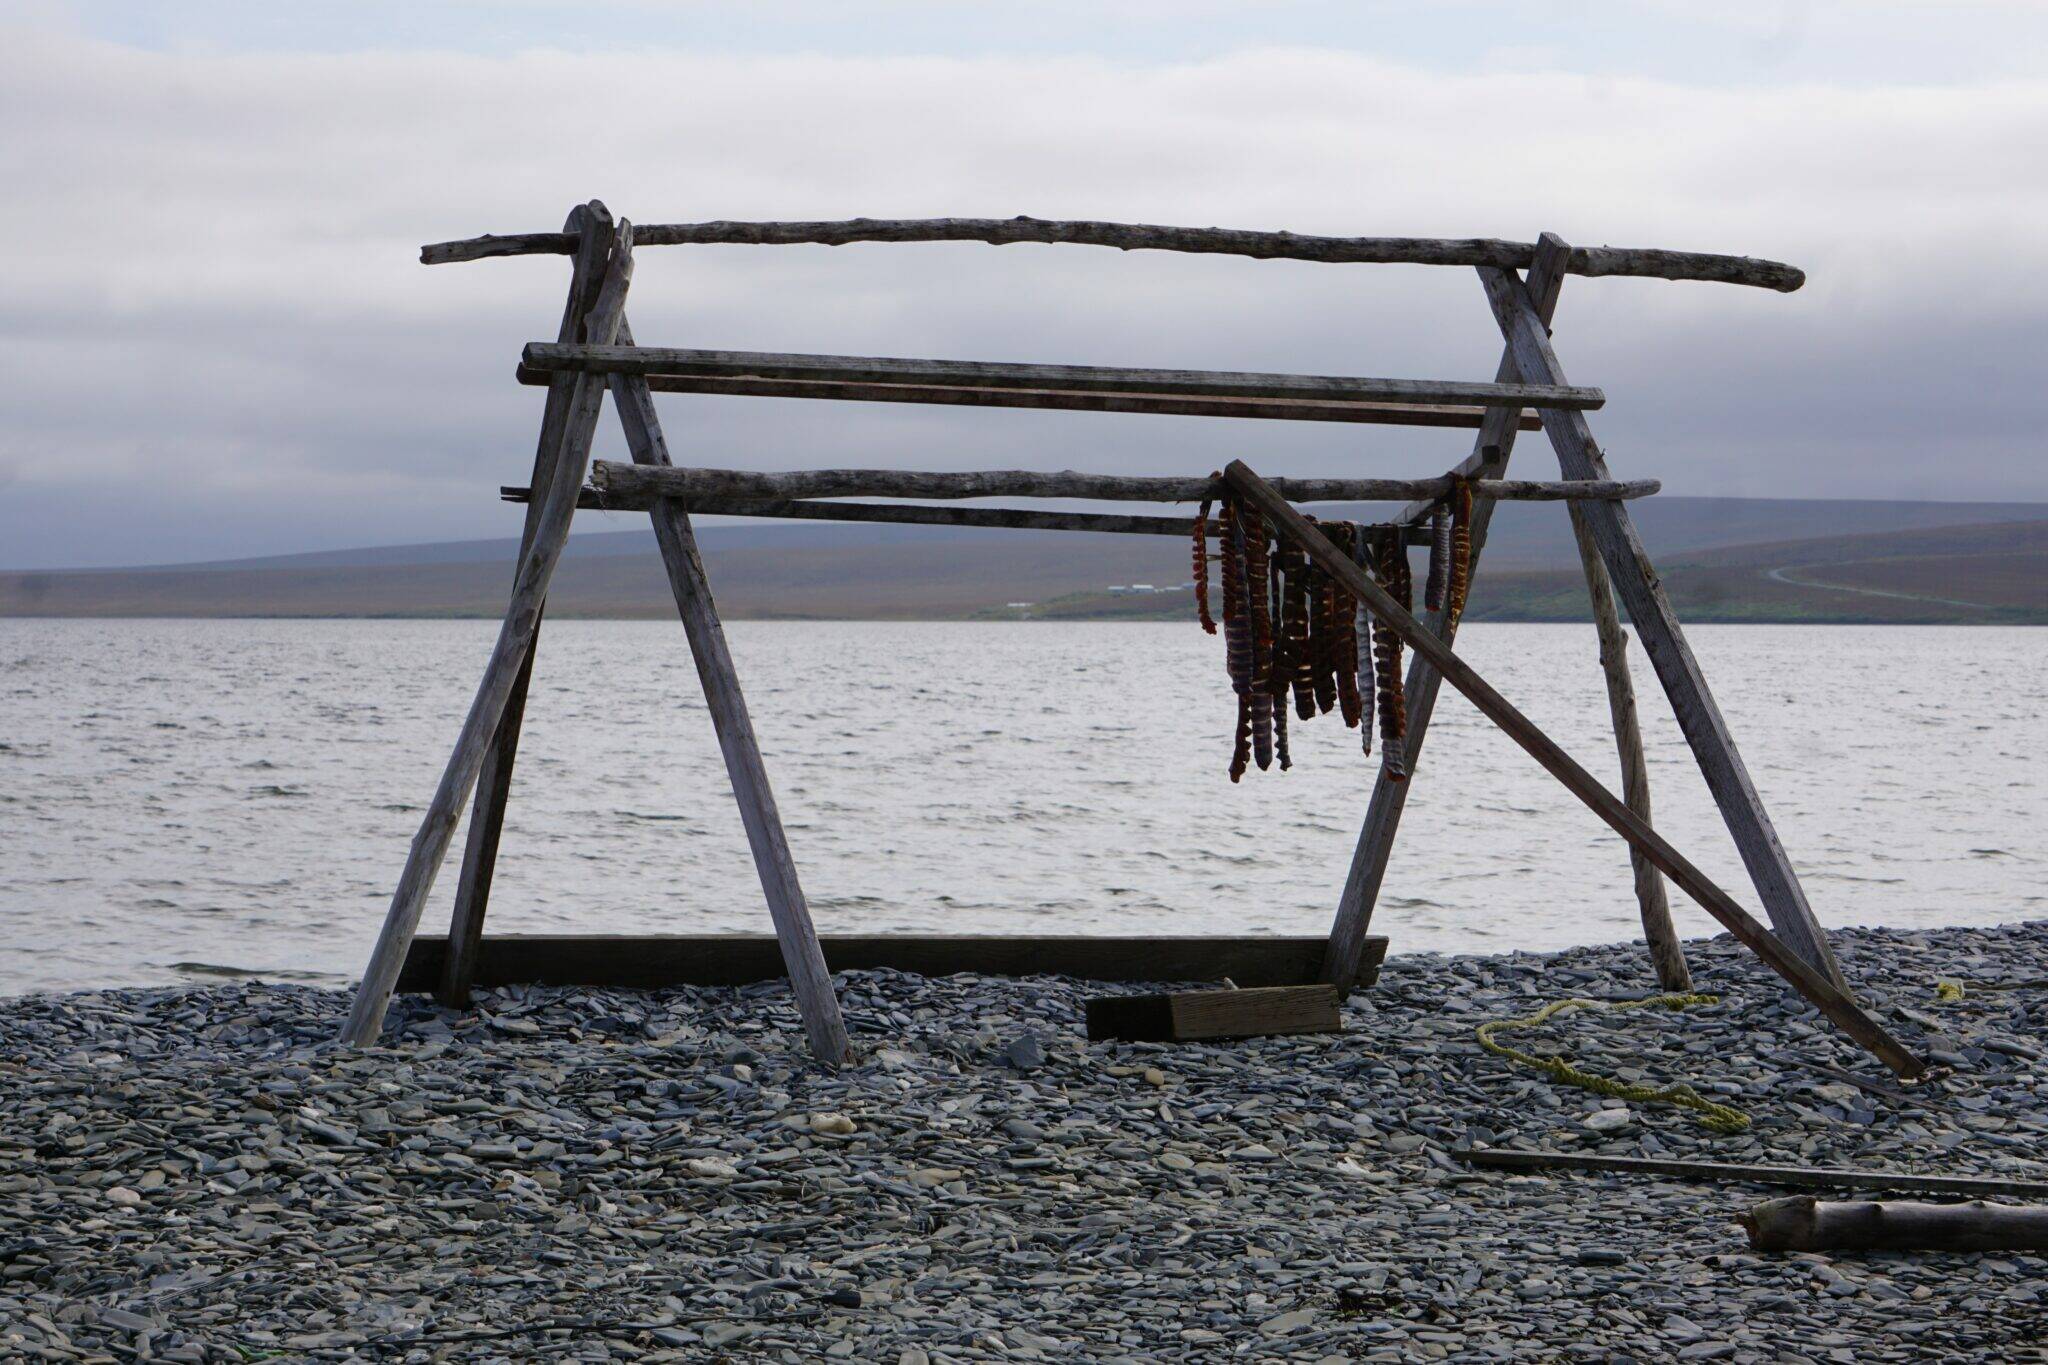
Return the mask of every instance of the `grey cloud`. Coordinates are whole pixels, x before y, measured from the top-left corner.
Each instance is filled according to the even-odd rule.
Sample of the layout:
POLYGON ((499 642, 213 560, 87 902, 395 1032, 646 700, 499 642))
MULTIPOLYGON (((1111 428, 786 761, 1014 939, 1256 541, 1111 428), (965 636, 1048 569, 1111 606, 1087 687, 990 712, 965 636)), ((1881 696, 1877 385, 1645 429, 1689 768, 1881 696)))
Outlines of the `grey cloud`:
MULTIPOLYGON (((2048 330, 2046 87, 1721 89, 1544 74, 1442 75, 1339 52, 1286 50, 1151 67, 1084 59, 712 57, 675 53, 267 56, 146 53, 75 38, 24 32, 0 47, 0 168, 17 203, 0 233, 0 565, 126 563, 509 532, 495 486, 525 480, 539 398, 510 380, 520 343, 553 332, 564 268, 553 258, 422 269, 417 244, 449 236, 556 228, 570 202, 595 194, 635 219, 1029 213, 1353 232, 1566 237, 1780 256, 1808 268, 1813 283, 1796 295, 1623 280, 1571 282, 1557 337, 1572 378, 1610 391, 1596 427, 1620 464, 1690 493, 2048 498, 2030 419, 2048 330)), ((1499 343, 1470 274, 1034 248, 651 249, 635 278, 635 328, 644 340, 750 348, 1490 378, 1499 343)), ((1463 453, 1456 433, 671 398, 678 455, 757 468, 852 462, 1186 470, 1244 455, 1282 472, 1431 472, 1463 453)))

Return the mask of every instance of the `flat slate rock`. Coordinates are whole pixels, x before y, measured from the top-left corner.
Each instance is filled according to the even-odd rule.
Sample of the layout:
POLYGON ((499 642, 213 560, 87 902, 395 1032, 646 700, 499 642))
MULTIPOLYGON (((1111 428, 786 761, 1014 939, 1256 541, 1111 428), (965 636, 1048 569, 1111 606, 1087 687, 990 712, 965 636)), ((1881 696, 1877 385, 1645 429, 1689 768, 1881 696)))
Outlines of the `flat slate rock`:
POLYGON ((1890 1097, 1840 1079, 1890 1080, 1726 937, 1687 945, 1708 1009, 1562 1015, 1517 1041, 1627 1082, 1685 1081, 1753 1116, 1748 1132, 1720 1137, 1671 1107, 1632 1101, 1620 1127, 1603 1100, 1483 1052, 1472 1030, 1564 995, 1625 995, 1654 989, 1639 945, 1486 957, 1401 956, 1343 1008, 1345 1032, 1168 1045, 1085 1041, 1084 1002, 1100 983, 859 971, 837 977, 859 1057, 837 1073, 815 1066, 782 983, 649 991, 507 987, 480 992, 475 1015, 401 998, 382 1046, 355 1052, 331 1044, 348 1004, 340 992, 257 983, 34 996, 0 1003, 0 1360, 711 1360, 946 1362, 977 1360, 1699 1360, 1844 1362, 2027 1358, 2048 1332, 2048 1260, 2020 1255, 1756 1255, 1731 1219, 1756 1193, 1656 1178, 1476 1172, 1448 1155, 1470 1142, 1618 1155, 2048 1178, 2048 1067, 2030 1053, 2048 1032, 2048 990, 1983 987, 2048 978, 2048 924, 1989 929, 1839 932, 1834 942, 1860 994, 1917 1045, 1938 1030, 1958 1070, 1890 1097), (1934 999, 1936 976, 1967 983, 1961 1002, 1934 999))

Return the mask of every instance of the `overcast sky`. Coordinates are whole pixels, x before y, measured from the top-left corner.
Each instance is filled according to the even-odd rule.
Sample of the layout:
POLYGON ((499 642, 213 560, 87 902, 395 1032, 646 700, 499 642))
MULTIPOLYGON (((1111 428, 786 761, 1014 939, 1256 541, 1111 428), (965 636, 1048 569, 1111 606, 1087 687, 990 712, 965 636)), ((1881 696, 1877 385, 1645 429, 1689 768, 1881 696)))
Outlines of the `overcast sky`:
MULTIPOLYGON (((558 229, 570 204, 596 196, 633 221, 922 215, 1085 217, 1353 234, 1534 237, 1767 255, 1806 268, 1811 282, 1792 296, 1719 285, 1571 279, 1554 338, 1571 379, 1609 393, 1593 423, 1618 473, 1701 494, 2048 500, 2039 418, 2048 343, 2048 8, 2037 4, 1679 4, 936 3, 46 4, 0 2, 0 375, 0 568, 134 564, 517 533, 496 486, 526 481, 541 399, 511 380, 520 344, 554 335, 567 266, 555 256, 422 268, 420 243, 475 234, 558 229)), ((640 255, 630 310, 642 342, 727 348, 1491 379, 1500 342, 1471 271, 967 245, 648 249, 640 255)), ((661 401, 678 460, 760 468, 863 464, 1198 473, 1240 455, 1267 473, 1434 474, 1464 454, 1469 436, 1447 432, 675 396, 661 401)), ((1524 441, 1517 467, 1534 477, 1556 468, 1541 441, 1524 441)), ((609 416, 599 454, 620 451, 609 416)))

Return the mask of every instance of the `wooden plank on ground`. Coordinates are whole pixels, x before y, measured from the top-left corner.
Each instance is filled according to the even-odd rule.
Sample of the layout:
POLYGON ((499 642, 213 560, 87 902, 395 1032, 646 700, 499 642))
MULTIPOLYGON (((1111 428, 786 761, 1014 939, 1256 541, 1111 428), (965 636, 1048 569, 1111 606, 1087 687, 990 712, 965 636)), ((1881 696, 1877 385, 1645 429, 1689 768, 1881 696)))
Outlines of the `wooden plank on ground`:
POLYGON ((1342 1031, 1338 989, 1329 983, 1305 985, 1090 998, 1086 1003, 1087 1036, 1093 1041, 1110 1039, 1147 1042, 1177 1042, 1342 1031))
POLYGON ((1451 1152, 1458 1160, 1482 1168, 1522 1172, 1562 1170, 1609 1172, 1712 1182, 1755 1183, 1793 1188, 1852 1188, 2016 1197, 2048 1196, 2048 1181, 1922 1174, 1896 1171, 1672 1160, 1496 1148, 1459 1148, 1451 1152))
MULTIPOLYGON (((1059 975, 1098 981, 1178 983, 1228 980, 1244 987, 1314 984, 1325 942, 1321 936, 1234 936, 1150 937, 942 935, 823 935, 820 944, 836 971, 890 969, 937 977, 964 973, 995 976, 1059 975)), ((781 978, 786 972, 776 938, 759 933, 677 936, 487 935, 480 940, 473 982, 479 987, 530 984, 607 986, 646 989, 691 985, 731 986, 781 978)), ((410 992, 430 991, 438 980, 447 940, 422 934, 414 940, 397 988, 410 992)), ((1388 940, 1376 936, 1365 943, 1359 984, 1373 983, 1388 940)))

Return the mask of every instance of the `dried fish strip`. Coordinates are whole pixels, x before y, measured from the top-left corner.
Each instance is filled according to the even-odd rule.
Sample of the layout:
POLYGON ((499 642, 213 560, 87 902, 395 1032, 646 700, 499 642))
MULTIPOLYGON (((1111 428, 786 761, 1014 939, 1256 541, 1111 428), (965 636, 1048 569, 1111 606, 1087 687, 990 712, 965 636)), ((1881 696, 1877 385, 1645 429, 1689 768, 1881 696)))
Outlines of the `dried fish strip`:
MULTIPOLYGON (((1341 714, 1347 727, 1358 728, 1361 717, 1361 695, 1358 679, 1358 648, 1356 602, 1349 594, 1339 589, 1334 600, 1332 655, 1341 714)), ((1349 552, 1363 532, 1356 523, 1343 523, 1339 529, 1338 545, 1349 552)))
POLYGON ((1451 538, 1451 559, 1446 607, 1446 621, 1453 631, 1463 616, 1470 580, 1471 550, 1471 527, 1473 515, 1473 498, 1470 479, 1460 478, 1456 481, 1452 499, 1454 508, 1451 538))
POLYGON ((1192 574, 1199 621, 1205 632, 1212 635, 1217 634, 1217 624, 1211 614, 1207 557, 1208 524, 1213 505, 1213 499, 1203 499, 1194 523, 1192 539, 1192 574))
POLYGON ((1269 578, 1267 536, 1263 515, 1257 508, 1240 505, 1239 522, 1245 544, 1244 565, 1246 604, 1251 626, 1251 650, 1249 690, 1250 736, 1254 760, 1261 771, 1271 768, 1274 755, 1273 701, 1270 685, 1274 647, 1272 627, 1265 586, 1269 578))
POLYGON ((1334 581, 1318 566, 1311 564, 1309 578, 1311 687, 1319 714, 1328 714, 1337 704, 1334 649, 1335 634, 1334 625, 1336 595, 1334 581))
POLYGON ((1252 626, 1245 582, 1245 540, 1235 500, 1225 500, 1221 515, 1222 584, 1224 595, 1224 629, 1227 671, 1237 699, 1237 716, 1229 775, 1233 782, 1240 781, 1249 761, 1251 722, 1250 683, 1252 626))
POLYGON ((1424 607, 1431 611, 1441 611, 1445 605, 1445 591, 1450 572, 1452 553, 1452 519, 1448 507, 1440 505, 1432 511, 1430 519, 1430 550, 1424 596, 1424 607))
MULTIPOLYGON (((1376 676, 1372 654, 1373 620, 1367 604, 1361 599, 1355 603, 1355 663, 1357 674, 1365 680, 1359 691, 1362 752, 1372 754, 1376 676)), ((1369 533, 1363 528, 1358 528, 1350 548, 1353 560, 1368 577, 1372 577, 1374 556, 1369 533)))
MULTIPOLYGON (((1376 674, 1378 682, 1383 771, 1390 781, 1406 780, 1405 749, 1406 718, 1401 669, 1402 642, 1385 622, 1374 621, 1376 674)), ((1398 604, 1407 609, 1412 600, 1412 578, 1399 529, 1382 537, 1380 549, 1380 576, 1382 584, 1398 604)))
POLYGON ((1282 566, 1285 548, 1276 541, 1269 559, 1269 619, 1273 624, 1273 652, 1268 682, 1268 690, 1272 703, 1276 759, 1282 772, 1292 769, 1289 743, 1287 697, 1293 671, 1292 656, 1282 623, 1284 614, 1285 596, 1282 566))
POLYGON ((1312 678, 1313 666, 1308 635, 1309 597, 1309 562, 1302 552, 1290 547, 1285 553, 1283 565, 1283 622, 1290 666, 1289 681, 1292 689, 1296 715, 1304 721, 1316 715, 1312 678))

